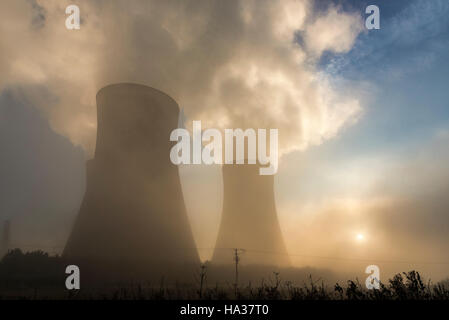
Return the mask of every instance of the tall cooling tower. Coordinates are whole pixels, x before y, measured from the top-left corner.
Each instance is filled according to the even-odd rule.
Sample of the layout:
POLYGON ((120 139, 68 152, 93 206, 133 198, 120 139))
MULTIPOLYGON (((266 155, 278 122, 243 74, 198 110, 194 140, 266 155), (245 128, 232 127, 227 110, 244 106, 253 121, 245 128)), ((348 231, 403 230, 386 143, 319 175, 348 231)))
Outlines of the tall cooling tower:
POLYGON ((82 264, 99 269, 118 268, 125 273, 144 270, 149 273, 169 270, 173 266, 195 265, 200 263, 186 212, 177 166, 171 163, 169 155, 173 143, 169 139, 171 131, 177 127, 179 108, 174 100, 162 92, 146 86, 133 84, 114 84, 101 89, 97 95, 97 118, 98 124, 95 157, 87 162, 87 182, 85 196, 78 216, 64 251, 63 256, 73 264, 82 264))
POLYGON ((280 228, 276 210, 274 192, 274 175, 259 175, 259 165, 242 164, 238 165, 222 165, 224 192, 222 217, 215 249, 212 260, 215 264, 234 264, 234 253, 232 248, 244 249, 239 263, 279 266, 289 266, 290 264, 280 228))

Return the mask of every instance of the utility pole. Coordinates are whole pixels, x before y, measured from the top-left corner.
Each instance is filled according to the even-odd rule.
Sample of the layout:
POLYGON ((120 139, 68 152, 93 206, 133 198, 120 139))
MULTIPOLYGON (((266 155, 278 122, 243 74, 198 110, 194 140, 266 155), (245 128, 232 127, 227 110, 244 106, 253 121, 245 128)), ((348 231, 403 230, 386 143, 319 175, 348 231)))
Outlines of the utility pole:
POLYGON ((243 249, 235 248, 234 251, 235 270, 235 296, 237 296, 238 284, 238 264, 240 260, 239 253, 239 252, 243 253, 245 250, 243 249))
POLYGON ((7 253, 10 245, 10 222, 9 220, 5 220, 3 225, 3 229, 1 242, 0 247, 0 260, 3 256, 3 255, 7 253))
POLYGON ((206 267, 207 262, 207 260, 205 263, 201 264, 200 269, 201 267, 200 278, 200 282, 199 297, 201 300, 202 296, 203 286, 206 279, 206 271, 207 265, 206 267))

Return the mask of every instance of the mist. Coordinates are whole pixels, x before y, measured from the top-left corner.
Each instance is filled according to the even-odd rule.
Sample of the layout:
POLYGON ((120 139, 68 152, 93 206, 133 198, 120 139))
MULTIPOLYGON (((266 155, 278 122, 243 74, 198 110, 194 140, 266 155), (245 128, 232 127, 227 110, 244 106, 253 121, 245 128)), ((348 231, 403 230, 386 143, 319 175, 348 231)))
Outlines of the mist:
MULTIPOLYGON (((2 151, 0 166, 0 222, 11 220, 11 246, 29 250, 41 249, 61 255, 78 216, 86 190, 87 161, 95 158, 98 129, 96 94, 110 84, 132 83, 157 89, 174 99, 185 118, 181 122, 187 125, 199 119, 205 128, 279 128, 279 169, 272 182, 236 178, 228 192, 236 191, 233 210, 227 210, 223 166, 183 165, 178 167, 182 196, 188 228, 193 234, 188 249, 198 253, 198 261, 213 260, 225 212, 263 212, 274 217, 266 228, 266 241, 255 241, 248 229, 262 226, 264 220, 252 215, 250 220, 229 223, 228 230, 240 230, 239 238, 245 243, 241 265, 258 264, 324 270, 361 278, 368 264, 380 265, 384 277, 415 268, 437 281, 449 275, 449 228, 447 123, 427 120, 433 134, 412 136, 413 144, 382 149, 375 147, 386 118, 403 127, 421 127, 420 118, 412 125, 406 122, 408 113, 422 115, 406 109, 407 101, 395 100, 402 108, 384 111, 382 120, 373 116, 372 96, 385 94, 381 82, 398 78, 408 84, 401 71, 377 61, 386 43, 370 56, 361 46, 357 39, 372 40, 364 28, 363 14, 351 7, 302 1, 75 1, 81 9, 81 29, 73 33, 64 27, 65 7, 73 2, 67 0, 21 1, 0 4, 0 147, 2 151), (361 61, 371 58, 371 68, 365 73, 374 74, 372 69, 384 67, 382 81, 375 82, 336 70, 350 66, 363 70, 361 61), (364 143, 368 151, 362 152, 350 140, 371 123, 380 128, 364 143), (338 144, 344 145, 347 154, 339 154, 338 144), (260 194, 270 195, 259 201, 260 194)), ((421 101, 411 94, 418 86, 411 86, 403 94, 430 106, 436 105, 435 98, 442 107, 425 111, 444 119, 445 100, 442 95, 424 95, 421 101)), ((433 63, 435 52, 420 58, 419 71, 433 63)), ((232 249, 220 261, 233 264, 232 249)), ((238 246, 233 241, 224 241, 226 250, 238 246)), ((154 154, 169 161, 169 151, 154 154)), ((429 49, 444 47, 445 42, 440 42, 429 49)), ((139 238, 130 231, 127 235, 134 241, 139 238)), ((157 245, 150 244, 150 251, 157 252, 157 245)), ((135 176, 146 175, 136 168, 135 176)), ((155 129, 160 123, 148 121, 155 129)), ((412 62, 406 68, 414 70, 412 62)), ((161 196, 161 202, 171 199, 161 196)))

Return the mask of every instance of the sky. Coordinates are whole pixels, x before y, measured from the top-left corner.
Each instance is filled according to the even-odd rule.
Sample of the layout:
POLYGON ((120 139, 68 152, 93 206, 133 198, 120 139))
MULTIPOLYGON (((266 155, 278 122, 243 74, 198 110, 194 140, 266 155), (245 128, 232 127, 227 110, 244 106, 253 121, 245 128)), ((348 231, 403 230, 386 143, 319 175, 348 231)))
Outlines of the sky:
MULTIPOLYGON (((437 264, 421 265, 417 262, 434 262, 447 261, 448 206, 445 197, 447 193, 448 93, 445 89, 449 72, 445 59, 449 46, 449 23, 443 16, 448 13, 449 5, 443 1, 428 2, 412 1, 378 2, 381 12, 381 29, 360 34, 350 52, 342 54, 327 53, 320 58, 319 69, 342 78, 346 81, 362 83, 368 97, 363 103, 363 115, 356 124, 341 132, 338 137, 318 147, 314 147, 301 154, 289 154, 282 163, 290 169, 303 167, 295 173, 296 179, 282 177, 282 167, 279 175, 278 192, 280 198, 279 205, 285 204, 285 215, 288 211, 303 212, 294 217, 286 227, 305 222, 310 222, 310 235, 306 237, 300 236, 297 241, 309 243, 321 233, 320 249, 328 251, 325 256, 334 256, 358 232, 365 235, 364 252, 358 252, 360 246, 350 246, 353 252, 345 251, 345 257, 372 257, 376 260, 407 261, 419 264, 408 264, 442 276, 448 267, 437 264), (332 225, 326 228, 326 220, 332 221, 332 225), (342 232, 347 229, 346 239, 342 232)), ((341 4, 350 8, 364 8, 366 3, 362 1, 341 4)), ((384 268, 399 270, 404 264, 387 263, 384 268)), ((316 251, 316 246, 310 246, 310 252, 316 251)), ((352 262, 348 262, 343 268, 351 267, 352 262)))
MULTIPOLYGON (((192 120, 201 120, 206 127, 230 128, 234 127, 279 128, 281 160, 275 183, 277 210, 286 245, 295 266, 312 266, 362 273, 367 264, 379 264, 387 274, 417 267, 434 278, 443 278, 449 275, 449 176, 448 172, 449 113, 447 84, 449 69, 446 58, 449 47, 449 3, 443 0, 425 1, 226 1, 44 1, 3 1, 0 5, 0 77, 1 219, 11 219, 16 244, 61 248, 77 213, 84 189, 84 161, 92 157, 95 146, 96 122, 95 94, 103 86, 117 82, 137 82, 160 89, 174 98, 183 110, 187 128, 192 120), (65 6, 78 3, 81 11, 81 30, 65 29, 65 6), (365 9, 371 3, 380 7, 380 30, 367 30, 364 25, 365 9)), ((219 166, 200 166, 180 167, 185 199, 196 242, 203 260, 210 258, 220 220, 222 182, 219 166)))

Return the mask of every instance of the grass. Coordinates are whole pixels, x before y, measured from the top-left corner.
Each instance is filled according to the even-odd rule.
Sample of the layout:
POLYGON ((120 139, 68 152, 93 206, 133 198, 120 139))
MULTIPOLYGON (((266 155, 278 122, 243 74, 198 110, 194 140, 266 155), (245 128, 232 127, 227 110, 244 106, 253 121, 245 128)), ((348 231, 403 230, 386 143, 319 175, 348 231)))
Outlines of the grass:
POLYGON ((0 299, 96 299, 119 300, 305 300, 346 300, 350 301, 365 300, 375 301, 406 300, 449 300, 449 282, 445 281, 434 284, 424 281, 419 273, 414 270, 397 274, 386 282, 381 284, 379 289, 368 290, 357 280, 349 280, 345 283, 336 283, 330 286, 319 280, 313 280, 311 276, 300 285, 294 284, 290 281, 282 281, 279 273, 275 271, 268 280, 262 280, 256 285, 250 282, 244 285, 240 284, 236 289, 235 284, 229 282, 211 285, 207 283, 208 269, 202 265, 194 283, 188 284, 177 283, 169 285, 162 279, 157 283, 149 283, 119 284, 97 288, 84 289, 73 291, 68 291, 63 288, 65 275, 54 276, 61 267, 61 258, 52 256, 40 251, 23 254, 20 250, 16 249, 8 253, 0 262, 0 299))

